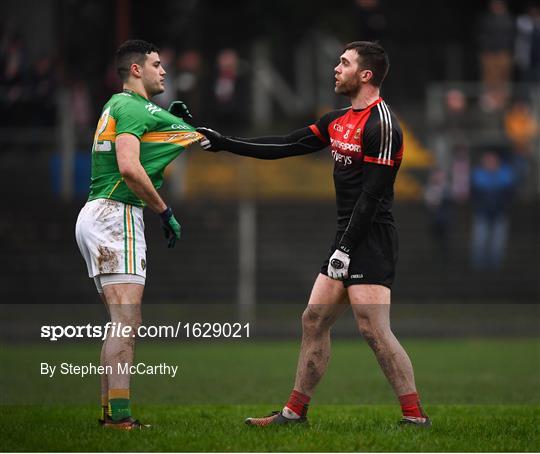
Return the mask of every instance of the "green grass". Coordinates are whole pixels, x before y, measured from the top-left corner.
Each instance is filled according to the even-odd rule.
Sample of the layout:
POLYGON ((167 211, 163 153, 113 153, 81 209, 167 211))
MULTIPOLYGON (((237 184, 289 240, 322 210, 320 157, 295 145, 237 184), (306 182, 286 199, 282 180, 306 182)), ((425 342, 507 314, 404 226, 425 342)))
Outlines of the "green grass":
POLYGON ((141 418, 155 424, 152 430, 138 433, 122 433, 108 431, 98 427, 95 418, 95 409, 87 406, 59 408, 31 407, 4 408, 0 421, 3 428, 2 451, 271 451, 287 452, 334 451, 538 451, 540 447, 538 426, 539 406, 431 406, 430 411, 434 424, 431 429, 400 428, 395 425, 400 413, 391 406, 341 406, 326 405, 312 409, 310 426, 272 427, 263 429, 245 426, 242 421, 246 416, 263 414, 268 411, 268 406, 143 406, 138 413, 141 418))
POLYGON ((395 424, 400 415, 398 405, 371 352, 363 342, 339 340, 333 343, 333 355, 328 370, 312 402, 309 427, 251 428, 241 424, 246 416, 263 415, 283 405, 292 387, 299 343, 290 341, 270 342, 248 341, 225 343, 160 343, 139 342, 135 360, 155 364, 163 361, 180 365, 179 375, 175 379, 159 376, 138 376, 133 379, 132 393, 135 416, 154 425, 148 433, 110 433, 98 427, 99 378, 62 376, 51 379, 39 375, 40 361, 88 363, 98 357, 98 344, 79 344, 75 343, 2 345, 0 351, 0 424, 4 429, 0 435, 0 450, 9 451, 540 451, 540 341, 536 339, 484 339, 454 340, 427 339, 403 341, 414 363, 418 386, 426 409, 435 424, 430 430, 399 429, 395 424))

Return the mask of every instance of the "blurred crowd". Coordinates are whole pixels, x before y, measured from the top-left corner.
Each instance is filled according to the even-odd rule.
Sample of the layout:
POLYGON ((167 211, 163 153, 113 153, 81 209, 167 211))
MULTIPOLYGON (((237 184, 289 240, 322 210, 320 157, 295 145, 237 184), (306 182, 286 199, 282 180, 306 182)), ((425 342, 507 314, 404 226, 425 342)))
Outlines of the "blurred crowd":
POLYGON ((489 0, 488 9, 480 19, 478 26, 478 40, 481 74, 481 78, 485 88, 482 100, 482 107, 487 111, 503 109, 508 101, 512 79, 516 82, 531 83, 540 83, 540 5, 532 3, 528 6, 525 12, 517 17, 513 17, 509 12, 507 3, 503 0, 489 0))
MULTIPOLYGON (((118 89, 119 82, 111 62, 103 80, 89 81, 88 75, 69 67, 70 63, 50 54, 31 58, 21 33, 10 26, 0 31, 0 89, 3 95, 0 104, 0 115, 4 125, 16 125, 26 123, 37 126, 48 125, 55 121, 56 89, 68 87, 74 98, 73 113, 77 124, 91 127, 106 96, 118 89)), ((516 17, 510 13, 505 0, 490 0, 487 9, 478 19, 476 26, 479 77, 485 88, 481 100, 482 109, 487 112, 505 109, 511 99, 510 82, 540 83, 540 6, 534 2, 516 17)), ((240 59, 239 49, 232 46, 215 47, 209 56, 199 45, 176 47, 163 47, 161 56, 168 72, 168 90, 160 100, 162 104, 171 99, 182 99, 205 120, 215 119, 237 124, 243 121, 248 110, 250 74, 249 62, 240 59)), ((391 24, 390 5, 383 0, 354 0, 353 22, 362 39, 380 40, 384 43, 401 31, 397 23, 391 24)), ((474 51, 468 46, 466 51, 474 51)))
POLYGON ((7 35, 0 36, 0 118, 2 126, 53 126, 56 122, 57 77, 53 70, 53 59, 49 56, 42 56, 36 59, 30 59, 23 39, 17 34, 11 36, 7 35))
POLYGON ((432 133, 437 164, 430 174, 425 189, 424 199, 430 215, 430 229, 433 241, 437 246, 439 259, 444 264, 451 260, 453 245, 452 236, 457 206, 468 201, 472 201, 470 259, 471 266, 478 270, 494 270, 503 267, 509 234, 513 201, 520 192, 525 196, 536 193, 536 177, 531 170, 538 167, 538 144, 540 129, 539 112, 534 110, 533 98, 540 82, 540 6, 531 3, 524 14, 513 18, 503 0, 491 0, 478 25, 479 65, 481 72, 481 87, 457 84, 446 91, 443 102, 444 112, 435 123, 432 133))
MULTIPOLYGON (((98 110, 110 95, 121 90, 121 83, 116 73, 113 60, 109 65, 98 90, 94 93, 83 76, 76 73, 66 77, 60 70, 53 56, 43 56, 34 60, 29 59, 23 40, 17 36, 5 37, 0 42, 0 90, 2 94, 0 104, 0 117, 3 126, 52 126, 57 124, 58 88, 67 89, 70 95, 71 113, 76 128, 82 132, 94 127, 95 120, 99 114, 98 110)), ((167 72, 165 93, 154 98, 155 102, 166 108, 172 100, 180 99, 187 103, 198 122, 210 121, 226 127, 241 124, 246 121, 249 92, 246 64, 235 49, 225 48, 218 51, 214 62, 207 63, 198 50, 190 49, 177 53, 172 47, 163 47, 159 53, 167 72)))
MULTIPOLYGON (((532 170, 540 129, 538 106, 534 104, 532 89, 540 84, 540 6, 533 2, 518 15, 511 13, 505 0, 489 0, 475 27, 476 42, 474 46, 462 43, 468 52, 477 54, 478 77, 473 84, 457 84, 447 89, 440 102, 444 111, 438 120, 432 121, 433 150, 437 164, 430 174, 425 189, 425 202, 428 209, 432 236, 439 248, 442 262, 449 260, 452 250, 451 234, 457 205, 472 201, 473 211, 471 226, 471 264, 478 269, 497 268, 503 265, 510 224, 512 203, 518 193, 532 193, 527 188, 535 183, 532 170)), ((101 107, 111 94, 120 90, 121 85, 111 61, 99 80, 90 81, 84 73, 66 69, 67 63, 54 54, 32 57, 21 34, 0 29, 0 118, 2 127, 52 127, 58 123, 58 93, 60 89, 69 92, 71 107, 70 114, 80 136, 89 140, 101 107)), ((167 71, 166 91, 154 100, 166 108, 172 100, 181 99, 189 106, 196 124, 214 125, 237 134, 247 132, 252 90, 252 71, 243 51, 225 42, 221 49, 217 44, 210 54, 196 45, 161 48, 161 58, 167 71)), ((354 24, 360 32, 359 38, 385 41, 392 29, 388 14, 388 3, 383 0, 354 0, 355 8, 354 24)))

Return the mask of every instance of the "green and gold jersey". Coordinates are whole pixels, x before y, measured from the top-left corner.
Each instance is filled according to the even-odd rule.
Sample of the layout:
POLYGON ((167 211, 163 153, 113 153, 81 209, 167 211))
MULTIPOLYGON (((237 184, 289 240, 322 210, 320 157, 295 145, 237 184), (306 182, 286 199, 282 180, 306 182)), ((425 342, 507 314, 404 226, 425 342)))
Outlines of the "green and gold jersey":
POLYGON ((95 133, 92 151, 91 179, 89 200, 103 198, 116 200, 124 203, 141 207, 145 205, 127 186, 120 174, 116 157, 115 142, 118 135, 128 133, 137 137, 140 141, 140 162, 157 190, 162 186, 165 167, 190 145, 204 137, 196 132, 195 128, 136 93, 125 89, 123 93, 114 94, 104 107, 95 133))

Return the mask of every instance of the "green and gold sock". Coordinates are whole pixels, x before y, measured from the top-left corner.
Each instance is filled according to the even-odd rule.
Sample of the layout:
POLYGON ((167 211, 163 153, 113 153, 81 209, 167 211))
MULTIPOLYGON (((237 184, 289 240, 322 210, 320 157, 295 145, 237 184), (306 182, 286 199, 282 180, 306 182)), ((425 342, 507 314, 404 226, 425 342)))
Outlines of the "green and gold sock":
POLYGON ((101 397, 101 420, 105 420, 107 416, 110 416, 109 411, 108 398, 108 394, 102 394, 101 397))
POLYGON ((131 416, 130 403, 129 393, 129 389, 110 389, 108 393, 108 399, 110 415, 113 420, 118 421, 127 418, 131 416))

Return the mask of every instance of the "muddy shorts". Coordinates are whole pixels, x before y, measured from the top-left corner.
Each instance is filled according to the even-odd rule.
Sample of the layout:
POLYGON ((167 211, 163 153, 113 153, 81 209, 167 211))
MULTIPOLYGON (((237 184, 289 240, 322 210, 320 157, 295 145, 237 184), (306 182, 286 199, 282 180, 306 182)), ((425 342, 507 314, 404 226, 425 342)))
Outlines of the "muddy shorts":
POLYGON ((76 225, 76 240, 79 248, 86 262, 88 270, 88 275, 92 278, 99 275, 120 273, 125 274, 134 274, 146 278, 146 243, 144 235, 144 225, 142 208, 107 199, 96 199, 86 203, 79 213, 76 225))

